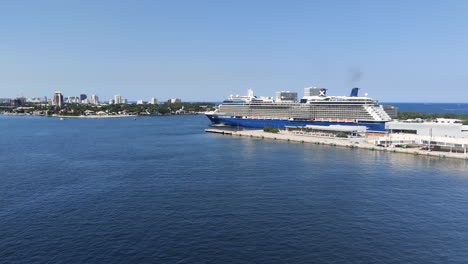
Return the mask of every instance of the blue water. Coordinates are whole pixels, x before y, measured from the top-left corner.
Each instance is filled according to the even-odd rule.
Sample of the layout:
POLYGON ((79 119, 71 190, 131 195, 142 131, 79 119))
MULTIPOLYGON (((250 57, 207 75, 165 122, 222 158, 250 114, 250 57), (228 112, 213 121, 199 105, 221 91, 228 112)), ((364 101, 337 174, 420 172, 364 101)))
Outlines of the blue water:
POLYGON ((400 111, 405 112, 403 111, 415 112, 438 113, 443 113, 464 114, 468 114, 468 103, 383 103, 398 107, 400 111))
POLYGON ((410 155, 208 134, 202 131, 210 121, 202 116, 184 116, 108 119, 68 119, 61 121, 55 118, 0 116, 0 263, 468 263, 468 165, 466 161, 434 158, 410 155))

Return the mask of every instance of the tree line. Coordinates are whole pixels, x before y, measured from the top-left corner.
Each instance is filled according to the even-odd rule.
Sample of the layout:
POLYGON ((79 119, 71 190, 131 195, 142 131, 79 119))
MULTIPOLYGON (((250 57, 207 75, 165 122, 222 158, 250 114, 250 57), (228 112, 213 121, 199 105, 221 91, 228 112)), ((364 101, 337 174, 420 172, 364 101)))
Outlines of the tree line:
POLYGON ((438 118, 458 119, 462 120, 462 121, 464 125, 468 125, 468 114, 464 114, 444 113, 434 113, 414 112, 399 112, 397 118, 401 120, 412 119, 420 118, 426 120, 434 120, 438 118))

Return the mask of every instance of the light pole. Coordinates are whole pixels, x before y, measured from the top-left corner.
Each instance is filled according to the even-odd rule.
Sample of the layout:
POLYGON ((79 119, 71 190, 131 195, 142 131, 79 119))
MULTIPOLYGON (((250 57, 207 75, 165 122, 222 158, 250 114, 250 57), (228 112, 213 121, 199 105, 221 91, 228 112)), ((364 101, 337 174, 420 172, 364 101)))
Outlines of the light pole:
POLYGON ((431 147, 432 135, 432 129, 431 127, 429 133, 430 135, 428 147, 428 151, 431 151, 431 147))

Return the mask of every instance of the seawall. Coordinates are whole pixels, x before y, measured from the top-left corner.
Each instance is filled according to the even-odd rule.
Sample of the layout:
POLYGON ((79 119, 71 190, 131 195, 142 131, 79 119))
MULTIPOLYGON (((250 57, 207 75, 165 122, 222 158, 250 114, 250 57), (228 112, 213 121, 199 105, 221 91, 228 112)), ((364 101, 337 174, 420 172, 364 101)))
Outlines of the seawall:
POLYGON ((377 146, 369 142, 370 138, 338 138, 298 135, 287 132, 273 133, 265 132, 262 130, 247 130, 235 131, 216 128, 207 128, 204 132, 221 134, 231 136, 240 136, 265 139, 286 141, 317 144, 342 147, 366 149, 373 151, 383 151, 395 153, 402 153, 416 155, 432 156, 442 158, 452 158, 468 160, 468 154, 432 151, 423 150, 415 148, 403 149, 405 148, 387 147, 377 146))

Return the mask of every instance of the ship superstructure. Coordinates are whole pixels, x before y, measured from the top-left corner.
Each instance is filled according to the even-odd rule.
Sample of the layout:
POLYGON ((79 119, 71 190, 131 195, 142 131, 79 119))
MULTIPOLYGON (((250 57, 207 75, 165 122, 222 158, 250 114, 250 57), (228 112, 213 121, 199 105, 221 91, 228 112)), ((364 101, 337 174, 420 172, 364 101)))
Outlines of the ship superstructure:
MULTIPOLYGON (((269 97, 258 97, 254 96, 253 91, 249 90, 247 96, 231 96, 218 106, 215 111, 207 114, 208 118, 215 124, 221 124, 239 126, 263 128, 264 127, 272 127, 283 128, 287 126, 326 125, 363 125, 372 131, 381 131, 385 130, 385 123, 393 119, 387 112, 391 107, 381 105, 375 100, 367 96, 358 96, 359 88, 353 88, 350 96, 326 96, 327 89, 321 88, 311 87, 304 90, 304 96, 299 102, 291 99, 295 98, 294 93, 288 92, 278 92, 276 101, 269 97), (283 100, 278 100, 278 96, 282 96, 283 100), (284 96, 287 96, 289 100, 284 100, 284 96)), ((390 114, 397 111, 388 111, 390 114)))

